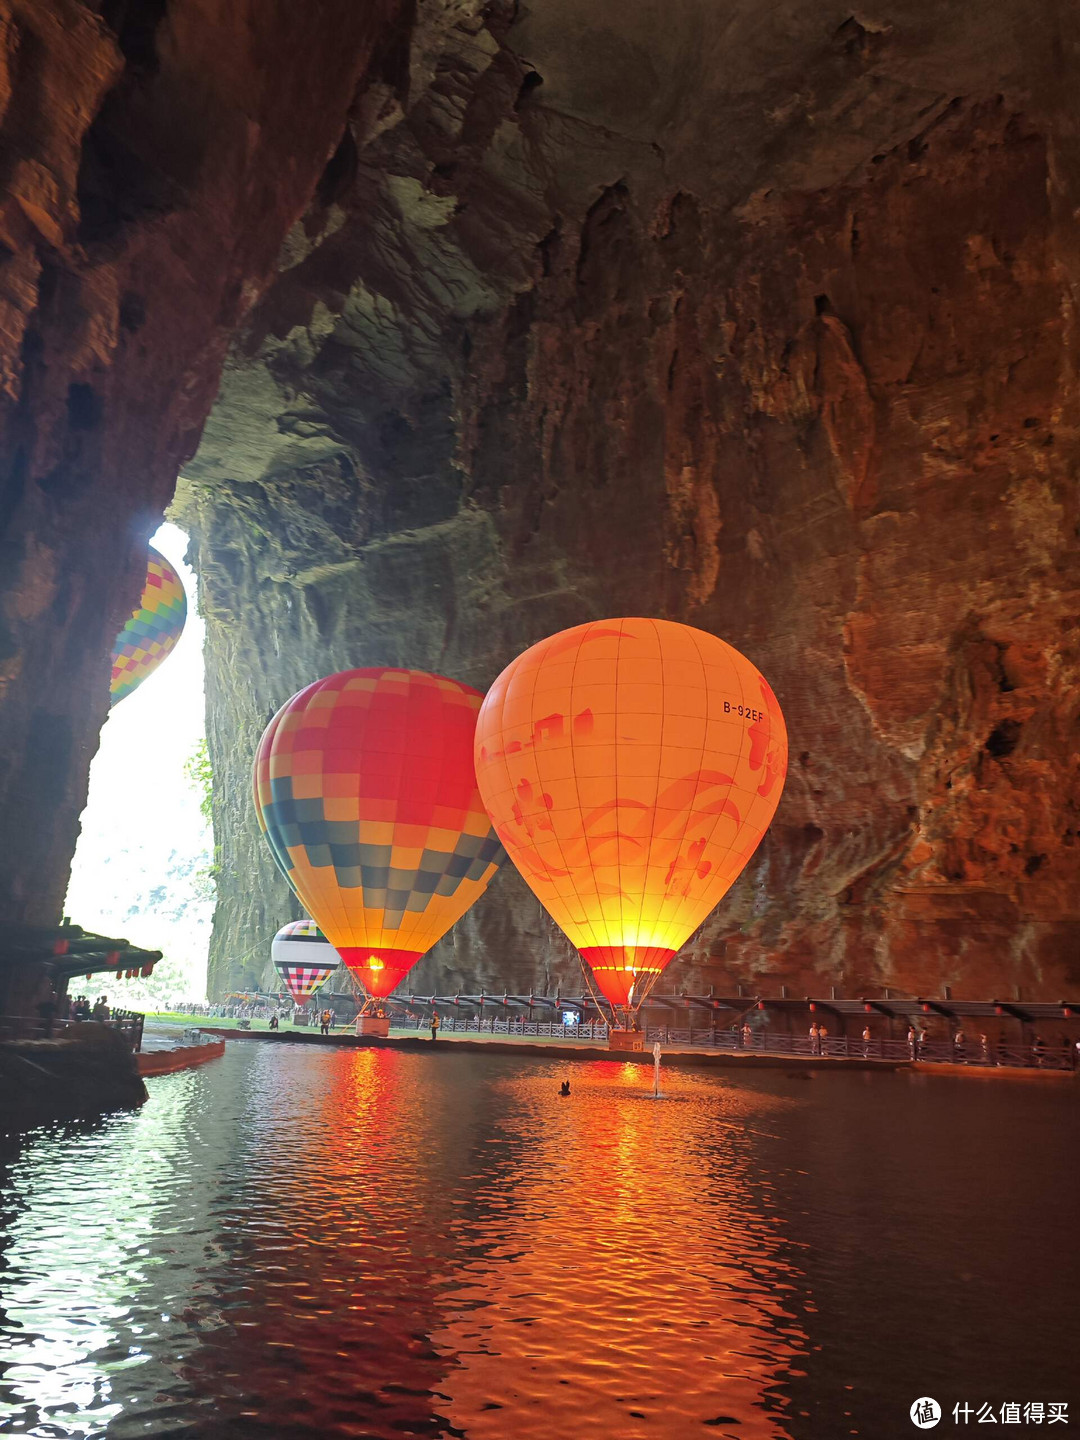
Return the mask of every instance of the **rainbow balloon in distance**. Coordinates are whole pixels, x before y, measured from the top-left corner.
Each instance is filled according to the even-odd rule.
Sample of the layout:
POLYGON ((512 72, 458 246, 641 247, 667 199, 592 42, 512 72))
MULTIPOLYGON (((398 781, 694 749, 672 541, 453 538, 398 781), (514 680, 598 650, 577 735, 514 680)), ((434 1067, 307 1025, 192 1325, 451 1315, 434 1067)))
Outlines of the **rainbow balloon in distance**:
POLYGON ((419 958, 439 940, 479 896, 505 858, 478 793, 473 764, 473 736, 482 694, 453 680, 415 670, 374 668, 343 671, 314 683, 290 699, 270 722, 259 745, 254 770, 255 809, 276 861, 306 909, 371 996, 386 997, 419 958))
POLYGON ((768 683, 752 664, 726 642, 706 632, 663 620, 630 618, 584 624, 552 636, 527 650, 499 675, 482 705, 475 735, 478 786, 500 839, 528 884, 583 957, 609 1003, 635 1007, 680 947, 728 891, 759 844, 775 812, 786 774, 787 738, 782 712, 768 683))
POLYGON ((146 579, 140 602, 113 644, 110 693, 113 706, 129 695, 169 656, 179 639, 186 621, 187 601, 183 585, 174 567, 154 547, 149 547, 146 579))
POLYGON ((341 963, 341 957, 311 919, 303 919, 288 923, 277 932, 271 944, 271 957, 278 974, 298 1004, 302 1004, 331 976, 341 963))

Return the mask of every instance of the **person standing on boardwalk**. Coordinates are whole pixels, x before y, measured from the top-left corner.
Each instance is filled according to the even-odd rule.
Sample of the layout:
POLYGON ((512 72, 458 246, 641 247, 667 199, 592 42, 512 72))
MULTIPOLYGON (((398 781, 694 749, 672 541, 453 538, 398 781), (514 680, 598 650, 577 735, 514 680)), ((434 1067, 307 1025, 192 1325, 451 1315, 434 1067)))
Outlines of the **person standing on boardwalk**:
POLYGON ((430 1024, 431 1040, 434 1043, 437 1039, 437 1034, 440 1023, 437 1012, 433 1010, 430 1024))
POLYGON ((868 1058, 869 1054, 870 1046, 872 1039, 872 1033, 867 1023, 862 1033, 863 1049, 863 1058, 868 1058))
POLYGON ((324 1035, 329 1035, 332 1022, 332 1013, 328 1008, 323 1010, 321 1017, 321 1033, 324 1035))
POLYGON ((907 1040, 910 1056, 913 1061, 916 1057, 917 1038, 914 1026, 910 1025, 907 1032, 907 1040))
POLYGON ((812 1022, 809 1031, 809 1035, 811 1046, 811 1053, 815 1055, 820 1053, 821 1048, 820 1045, 819 1031, 816 1022, 812 1022))
POLYGON ((36 1008, 41 1021, 43 1038, 52 1039, 54 1023, 58 1009, 58 1005, 52 985, 48 984, 42 999, 36 1008))

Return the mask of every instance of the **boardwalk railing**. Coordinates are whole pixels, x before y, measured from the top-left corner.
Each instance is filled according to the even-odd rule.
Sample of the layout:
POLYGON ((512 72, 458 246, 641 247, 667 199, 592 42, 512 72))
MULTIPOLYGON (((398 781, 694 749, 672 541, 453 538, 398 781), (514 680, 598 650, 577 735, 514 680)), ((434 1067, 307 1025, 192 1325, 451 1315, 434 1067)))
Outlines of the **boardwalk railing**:
MULTIPOLYGON (((976 1066, 1076 1070, 1079 1058, 1074 1043, 1042 1045, 999 1044, 989 1039, 984 1047, 976 1037, 959 1045, 947 1040, 930 1040, 913 1046, 903 1039, 828 1036, 819 1039, 759 1029, 745 1042, 739 1030, 703 1027, 647 1026, 644 1032, 646 1048, 658 1041, 665 1046, 798 1057, 896 1061, 917 1060, 936 1063, 955 1063, 976 1066)), ((506 1019, 440 1015, 440 1033, 490 1034, 512 1037, 607 1042, 608 1026, 602 1022, 586 1022, 571 1026, 551 1021, 531 1021, 523 1017, 506 1019)), ((419 1015, 394 1018, 394 1029, 425 1031, 431 1021, 419 1015)))
MULTIPOLYGON (((440 1014, 440 1032, 487 1034, 526 1038, 544 1038, 567 1040, 607 1041, 608 1027, 604 1022, 591 1022, 568 1026, 559 1022, 545 1021, 532 1021, 520 1018, 502 1020, 476 1016, 453 1016, 445 1018, 440 1014)), ((394 1017, 391 1023, 395 1029, 426 1031, 430 1025, 430 1019, 417 1016, 394 1017)))

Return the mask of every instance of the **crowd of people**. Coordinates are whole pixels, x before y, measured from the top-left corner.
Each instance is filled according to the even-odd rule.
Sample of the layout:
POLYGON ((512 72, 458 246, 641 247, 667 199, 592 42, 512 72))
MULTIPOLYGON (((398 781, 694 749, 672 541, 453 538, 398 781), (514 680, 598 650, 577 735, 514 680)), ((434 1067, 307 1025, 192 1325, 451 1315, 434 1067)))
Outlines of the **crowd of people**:
POLYGON ((279 1017, 292 1011, 292 1002, 284 999, 277 1000, 265 997, 252 999, 231 998, 223 1002, 214 1003, 200 1002, 176 1002, 167 1006, 170 1013, 209 1018, 256 1019, 270 1020, 274 1016, 279 1017))
POLYGON ((68 1012, 66 1016, 61 1013, 58 1018, 69 1018, 74 1021, 88 1021, 107 1022, 112 1016, 107 994, 97 997, 92 1003, 86 995, 78 995, 73 998, 65 997, 65 1001, 60 1002, 62 1011, 66 1000, 68 1012))
POLYGON ((92 1001, 84 994, 58 996, 50 985, 44 996, 35 1007, 47 1039, 52 1037, 56 1022, 79 1023, 121 1021, 139 1018, 134 1012, 116 1007, 110 1007, 108 996, 102 993, 92 1001))

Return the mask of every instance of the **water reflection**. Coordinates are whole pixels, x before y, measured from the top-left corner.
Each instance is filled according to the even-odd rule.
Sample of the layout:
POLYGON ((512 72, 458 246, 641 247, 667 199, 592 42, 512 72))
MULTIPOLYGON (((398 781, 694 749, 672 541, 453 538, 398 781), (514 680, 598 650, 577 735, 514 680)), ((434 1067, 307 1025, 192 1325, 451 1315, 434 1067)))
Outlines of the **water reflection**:
POLYGON ((38 1135, 3 1178, 3 1306, 0 1341, 4 1405, 13 1432, 40 1435, 98 1435, 124 1412, 128 1394, 158 1387, 170 1372, 157 1350, 164 1336, 182 1341, 172 1314, 185 1306, 204 1245, 213 1245, 203 1202, 214 1181, 213 1147, 207 1138, 196 1076, 181 1076, 137 1116, 119 1116, 96 1125, 71 1126, 38 1135))
POLYGON ((559 1064, 480 1056, 235 1045, 212 1067, 158 1081, 142 1113, 29 1137, 0 1170, 5 1236, 0 1268, 0 1430, 44 1437, 223 1436, 468 1436, 468 1440, 711 1435, 767 1440, 903 1433, 913 1395, 1006 1379, 1048 1388, 1072 1371, 1068 1329, 1076 1277, 1069 1258, 1075 1211, 1068 1176, 1076 1107, 1059 1098, 880 1080, 799 1085, 780 1074, 743 1084, 695 1072, 665 1071, 665 1100, 651 1100, 651 1073, 615 1063, 573 1067, 571 1097, 558 1096, 559 1064), (1030 1189, 1030 1161, 981 1173, 979 1203, 972 1204, 972 1159, 990 1138, 1038 1157, 1042 1188, 1030 1189), (1008 1247, 1028 1260, 1023 1327, 1009 1309, 1017 1272, 1008 1247), (931 1287, 906 1284, 901 1267, 914 1255, 931 1287))
POLYGON ((770 1097, 707 1086, 674 1073, 665 1080, 666 1099, 654 1103, 638 1067, 600 1064, 576 1070, 570 1100, 556 1098, 553 1072, 518 1074, 493 1087, 499 1102, 490 1140, 495 1154, 488 1184, 454 1224, 458 1256, 439 1303, 444 1322, 431 1336, 437 1350, 456 1361, 444 1384, 450 1400, 440 1411, 456 1430, 478 1440, 505 1435, 510 1422, 523 1435, 623 1436, 688 1434, 706 1422, 717 1432, 761 1440, 787 1436, 778 1382, 806 1341, 782 1303, 792 1284, 777 1227, 759 1207, 749 1179, 746 1122, 784 1104, 770 1097))

